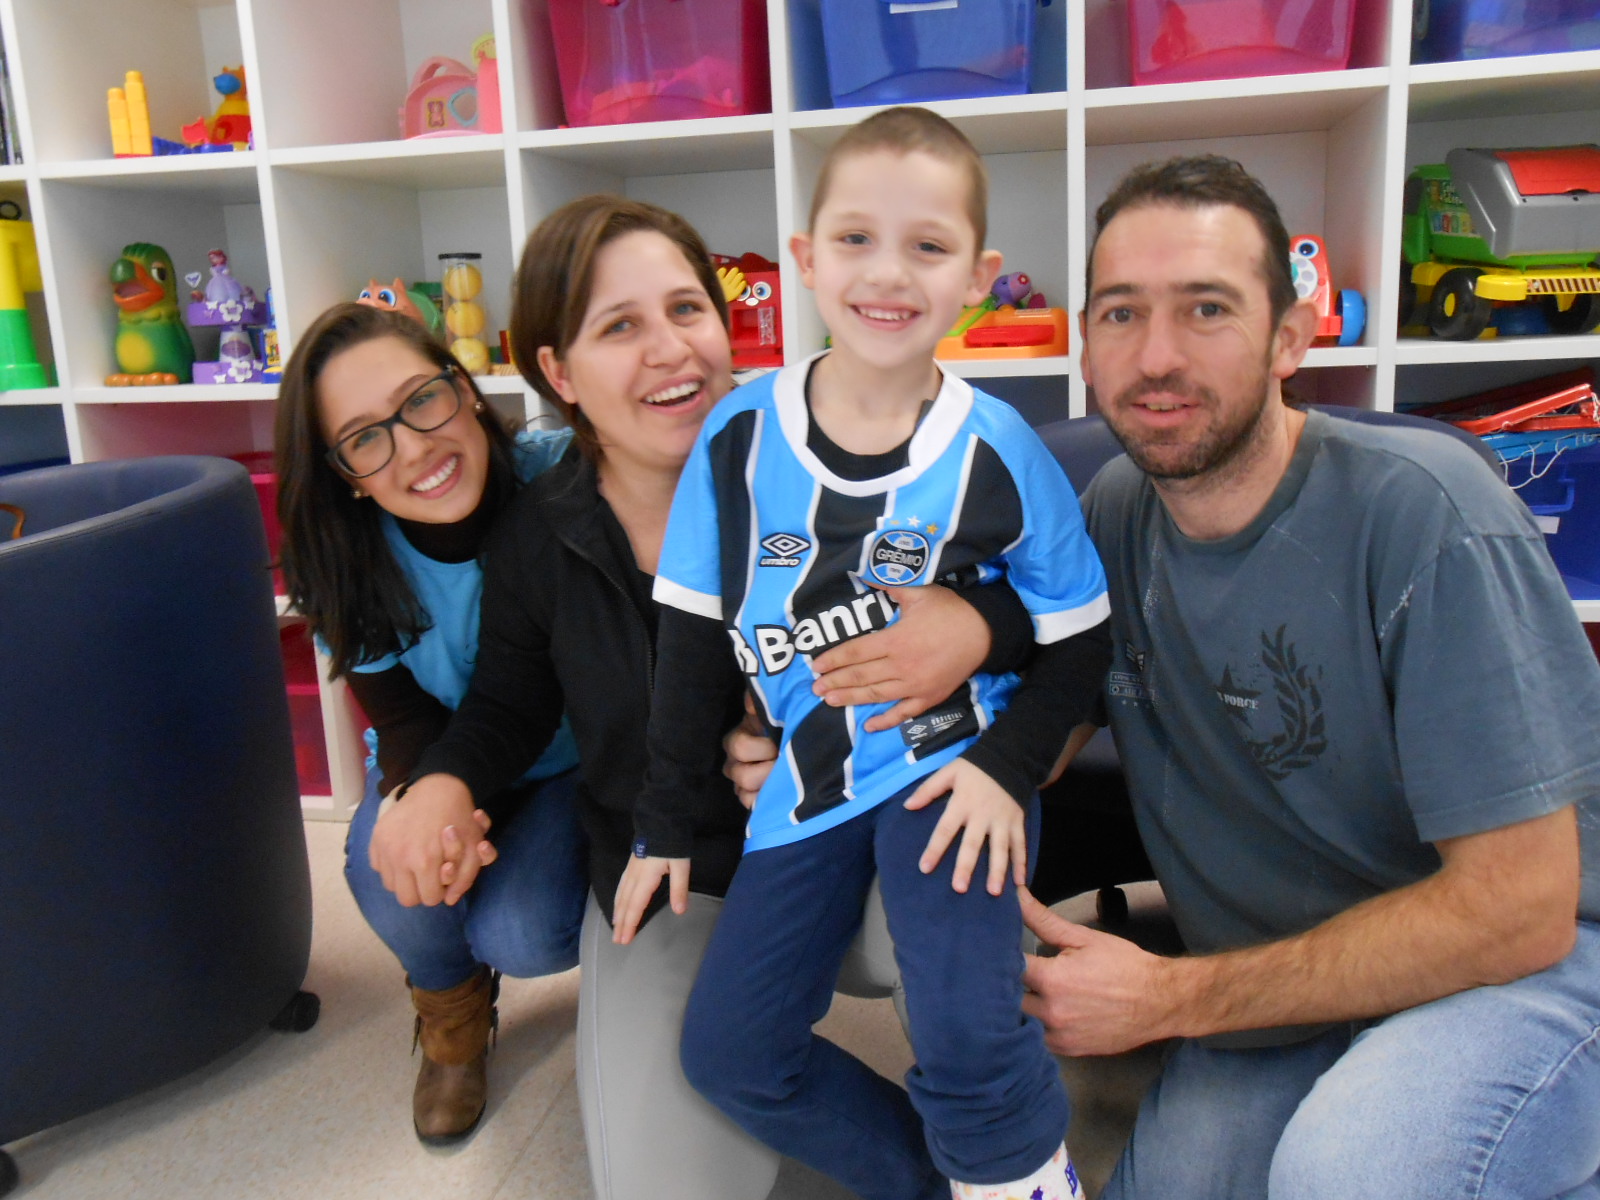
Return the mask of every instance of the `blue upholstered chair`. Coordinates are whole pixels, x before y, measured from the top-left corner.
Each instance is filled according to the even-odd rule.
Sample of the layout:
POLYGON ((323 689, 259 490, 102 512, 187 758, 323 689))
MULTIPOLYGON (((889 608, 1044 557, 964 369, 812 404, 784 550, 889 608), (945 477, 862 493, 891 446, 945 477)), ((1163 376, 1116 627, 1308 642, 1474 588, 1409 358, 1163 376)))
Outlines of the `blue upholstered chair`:
MULTIPOLYGON (((22 536, 0 542, 0 1031, 0 1145, 176 1078, 230 1051, 270 1023, 304 1029, 315 1020, 315 997, 299 991, 310 953, 310 885, 265 537, 254 492, 245 469, 222 458, 168 457, 54 467, 0 477, 0 503, 22 511, 22 536)), ((16 1181, 15 1164, 0 1153, 0 1193, 16 1181)), ((13 533, 14 514, 0 511, 0 539, 13 533)))

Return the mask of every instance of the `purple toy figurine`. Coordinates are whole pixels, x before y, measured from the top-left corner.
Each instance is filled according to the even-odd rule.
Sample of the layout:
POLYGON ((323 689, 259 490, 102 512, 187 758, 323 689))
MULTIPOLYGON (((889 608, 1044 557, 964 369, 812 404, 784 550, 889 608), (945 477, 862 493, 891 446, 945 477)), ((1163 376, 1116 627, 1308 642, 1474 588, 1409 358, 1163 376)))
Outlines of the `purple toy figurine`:
POLYGON ((208 305, 214 308, 228 300, 243 301, 245 288, 232 277, 226 253, 218 248, 208 252, 211 276, 206 285, 204 298, 208 305))
POLYGON ((1026 306, 1025 301, 1032 288, 1030 277, 1021 271, 999 276, 992 287, 992 291, 998 303, 1004 305, 1009 305, 1020 308, 1026 306))
POLYGON ((195 301, 204 301, 208 312, 216 313, 226 321, 241 321, 257 302, 253 290, 242 284, 232 276, 227 254, 222 249, 214 249, 208 252, 211 277, 207 282, 203 293, 197 290, 190 293, 195 301))

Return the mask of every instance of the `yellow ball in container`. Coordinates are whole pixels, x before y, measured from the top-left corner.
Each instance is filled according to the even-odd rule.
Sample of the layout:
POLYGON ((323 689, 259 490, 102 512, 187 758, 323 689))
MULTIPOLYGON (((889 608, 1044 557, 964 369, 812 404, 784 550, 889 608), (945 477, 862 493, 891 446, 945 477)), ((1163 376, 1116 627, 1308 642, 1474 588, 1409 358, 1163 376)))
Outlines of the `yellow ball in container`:
POLYGON ((459 338, 476 338, 483 330, 486 323, 486 315, 482 306, 472 300, 459 300, 448 307, 445 314, 445 325, 452 335, 459 338))
POLYGON ((446 269, 443 276, 442 285, 445 294, 453 300, 460 301, 469 301, 482 290, 482 279, 481 272, 477 266, 469 262, 457 262, 446 269))
POLYGON ((483 341, 475 337, 458 337, 450 343, 450 350, 469 374, 476 375, 486 374, 490 368, 490 359, 488 349, 483 341))

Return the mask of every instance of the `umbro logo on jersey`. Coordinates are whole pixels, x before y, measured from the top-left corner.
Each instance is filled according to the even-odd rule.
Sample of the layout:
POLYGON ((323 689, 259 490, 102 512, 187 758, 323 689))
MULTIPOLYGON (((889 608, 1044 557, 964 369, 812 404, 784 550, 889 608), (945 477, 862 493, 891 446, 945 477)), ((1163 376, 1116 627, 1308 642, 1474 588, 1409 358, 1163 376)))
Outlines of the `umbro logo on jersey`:
POLYGON ((899 728, 904 744, 922 757, 963 738, 979 733, 977 718, 969 703, 958 702, 950 706, 927 712, 918 717, 902 722, 899 728))
POLYGON ((875 582, 889 586, 898 586, 912 583, 921 576, 929 561, 930 546, 927 538, 921 533, 905 529, 890 529, 879 533, 873 538, 868 556, 867 571, 875 582))
POLYGON ((797 567, 801 561, 797 556, 811 547, 811 542, 797 535, 782 532, 772 534, 761 540, 760 545, 768 554, 759 560, 759 566, 786 567, 797 567))

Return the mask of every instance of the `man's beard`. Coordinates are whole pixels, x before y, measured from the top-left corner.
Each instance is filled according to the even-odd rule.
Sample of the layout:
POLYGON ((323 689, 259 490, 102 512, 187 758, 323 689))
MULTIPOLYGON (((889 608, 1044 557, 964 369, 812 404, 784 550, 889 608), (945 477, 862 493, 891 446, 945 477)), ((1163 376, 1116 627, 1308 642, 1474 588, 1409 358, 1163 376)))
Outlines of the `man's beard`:
POLYGON ((1249 387, 1261 397, 1256 407, 1241 409, 1231 420, 1205 428, 1195 442, 1165 441, 1157 434, 1140 439, 1129 429, 1118 428, 1118 419, 1126 406, 1142 395, 1163 394, 1198 400, 1214 414, 1223 411, 1218 395, 1209 388, 1192 385, 1178 372, 1155 379, 1146 379, 1131 385, 1118 395, 1110 410, 1103 412, 1109 428, 1137 467, 1154 479, 1178 481, 1221 472, 1235 462, 1255 440, 1268 404, 1268 377, 1264 370, 1249 387))

